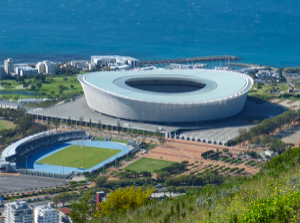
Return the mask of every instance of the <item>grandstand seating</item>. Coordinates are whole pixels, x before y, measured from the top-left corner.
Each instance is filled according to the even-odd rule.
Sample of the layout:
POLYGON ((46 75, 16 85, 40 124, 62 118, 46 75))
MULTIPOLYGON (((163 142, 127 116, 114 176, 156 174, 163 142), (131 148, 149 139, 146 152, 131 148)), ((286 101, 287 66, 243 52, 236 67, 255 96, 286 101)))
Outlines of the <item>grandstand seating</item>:
POLYGON ((61 143, 74 140, 84 139, 88 138, 84 131, 75 131, 73 132, 52 133, 50 134, 43 134, 33 138, 30 140, 26 141, 23 143, 18 145, 15 150, 15 153, 10 156, 5 158, 7 162, 15 162, 17 165, 22 162, 26 159, 26 156, 30 156, 44 150, 49 147, 57 143, 61 143))

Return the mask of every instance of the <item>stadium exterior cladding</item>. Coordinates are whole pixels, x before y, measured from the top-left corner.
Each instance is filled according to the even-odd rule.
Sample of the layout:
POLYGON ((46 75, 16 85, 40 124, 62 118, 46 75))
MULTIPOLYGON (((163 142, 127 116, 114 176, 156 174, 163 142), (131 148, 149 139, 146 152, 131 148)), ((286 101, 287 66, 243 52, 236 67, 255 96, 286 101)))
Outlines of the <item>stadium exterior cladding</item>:
POLYGON ((97 72, 79 76, 79 80, 83 88, 87 103, 90 108, 99 113, 109 116, 125 120, 154 123, 178 123, 197 122, 220 119, 235 115, 243 109, 248 92, 253 84, 253 79, 247 75, 229 71, 220 71, 201 69, 196 70, 165 70, 143 71, 111 72, 97 72), (178 82, 187 80, 190 82, 200 82, 205 84, 204 88, 183 92, 158 92, 139 89, 127 84, 136 80, 141 82, 149 80, 154 83, 162 81, 178 82))

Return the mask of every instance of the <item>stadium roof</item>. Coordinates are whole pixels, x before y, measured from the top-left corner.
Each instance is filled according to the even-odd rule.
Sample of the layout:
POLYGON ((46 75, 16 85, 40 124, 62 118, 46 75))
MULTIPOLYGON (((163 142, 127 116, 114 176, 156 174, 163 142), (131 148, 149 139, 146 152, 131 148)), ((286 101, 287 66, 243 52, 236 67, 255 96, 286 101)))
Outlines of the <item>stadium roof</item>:
POLYGON ((246 90, 248 90, 251 85, 246 75, 228 71, 221 71, 202 69, 196 70, 165 70, 143 71, 112 72, 97 72, 88 74, 82 77, 87 83, 94 87, 118 96, 132 99, 152 102, 171 103, 207 102, 226 98, 240 93, 246 90), (205 87, 197 91, 182 93, 168 93, 150 92, 131 87, 124 83, 125 81, 134 77, 168 77, 187 78, 202 81, 206 83, 205 87))
POLYGON ((2 157, 4 158, 9 157, 16 154, 16 149, 22 144, 28 141, 32 140, 41 136, 52 133, 54 131, 47 131, 39 133, 38 133, 24 138, 19 140, 16 142, 12 144, 5 148, 3 152, 2 153, 2 157))

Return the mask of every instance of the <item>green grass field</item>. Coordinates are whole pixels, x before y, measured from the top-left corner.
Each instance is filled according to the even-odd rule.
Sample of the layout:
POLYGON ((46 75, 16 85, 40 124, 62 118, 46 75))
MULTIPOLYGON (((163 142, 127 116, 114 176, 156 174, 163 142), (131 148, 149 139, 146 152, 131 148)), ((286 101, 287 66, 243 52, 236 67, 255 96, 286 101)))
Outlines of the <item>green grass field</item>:
POLYGON ((84 146, 82 149, 81 146, 73 145, 39 161, 38 163, 43 164, 62 166, 72 167, 77 168, 81 168, 88 169, 119 153, 121 150, 110 149, 84 146))
POLYGON ((15 127, 15 124, 13 122, 4 120, 0 120, 0 130, 5 129, 9 129, 15 127))
MULTIPOLYGON (((19 99, 20 98, 31 98, 36 97, 34 98, 56 97, 60 97, 59 90, 59 85, 64 85, 62 86, 68 87, 68 89, 63 91, 63 95, 73 94, 77 92, 81 92, 82 88, 76 76, 68 77, 68 79, 64 81, 64 77, 60 76, 55 76, 57 77, 47 77, 45 83, 41 83, 42 87, 39 89, 34 90, 30 90, 30 86, 29 85, 28 89, 24 88, 22 84, 18 83, 14 80, 1 80, 0 83, 4 82, 12 84, 8 88, 4 88, 4 87, 0 85, 0 90, 3 91, 8 91, 12 93, 9 95, 5 95, 7 99, 8 98, 13 98, 14 100, 17 95, 19 99), (21 93, 13 93, 19 91, 28 91, 36 93, 36 95, 25 95, 21 93), (74 87, 72 88, 69 86, 73 85, 74 87), (41 95, 43 93, 46 95, 41 95), (53 91, 54 93, 51 92, 53 91)), ((35 86, 36 84, 33 78, 29 78, 25 80, 26 82, 31 81, 35 86)))
POLYGON ((125 168, 125 170, 129 170, 137 172, 143 172, 145 171, 150 172, 159 170, 174 163, 169 161, 161 160, 146 158, 142 158, 133 163, 125 168))

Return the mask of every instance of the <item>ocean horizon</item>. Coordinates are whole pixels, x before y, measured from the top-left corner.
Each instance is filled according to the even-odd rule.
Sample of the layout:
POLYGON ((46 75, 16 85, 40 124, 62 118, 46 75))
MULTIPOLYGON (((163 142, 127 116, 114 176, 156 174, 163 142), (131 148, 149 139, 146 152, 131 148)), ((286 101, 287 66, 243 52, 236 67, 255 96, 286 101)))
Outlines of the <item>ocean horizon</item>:
POLYGON ((13 58, 16 63, 36 62, 41 60, 68 61, 75 59, 90 59, 90 55, 118 55, 131 56, 143 60, 176 58, 217 55, 233 55, 241 58, 240 62, 260 64, 278 67, 289 67, 300 66, 300 2, 293 0, 282 1, 278 0, 253 1, 239 0, 204 0, 200 1, 182 0, 171 2, 167 0, 144 1, 140 0, 109 1, 97 0, 92 1, 76 0, 54 0, 50 1, 42 0, 2 0, 0 11, 2 16, 0 26, 0 64, 3 64, 3 60, 9 57, 13 58))

